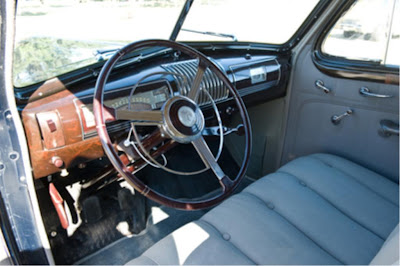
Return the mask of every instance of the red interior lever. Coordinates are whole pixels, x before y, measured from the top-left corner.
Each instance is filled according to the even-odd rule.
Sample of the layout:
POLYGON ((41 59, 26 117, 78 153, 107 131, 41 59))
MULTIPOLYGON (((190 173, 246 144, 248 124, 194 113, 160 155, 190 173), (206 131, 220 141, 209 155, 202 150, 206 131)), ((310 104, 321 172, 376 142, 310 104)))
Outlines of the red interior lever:
POLYGON ((49 186, 49 190, 50 196, 57 213, 60 220, 61 224, 64 229, 67 229, 69 225, 69 224, 66 212, 64 206, 64 201, 63 199, 56 188, 53 183, 50 183, 49 186))

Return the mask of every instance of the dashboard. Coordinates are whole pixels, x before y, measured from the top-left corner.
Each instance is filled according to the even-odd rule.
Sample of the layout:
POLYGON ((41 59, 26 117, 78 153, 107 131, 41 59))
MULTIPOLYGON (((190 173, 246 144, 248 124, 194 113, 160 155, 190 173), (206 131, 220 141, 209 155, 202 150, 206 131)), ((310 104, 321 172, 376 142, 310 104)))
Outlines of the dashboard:
POLYGON ((126 96, 118 97, 107 100, 105 100, 104 104, 111 107, 116 109, 126 107, 129 103, 136 105, 142 105, 146 109, 151 109, 153 110, 161 108, 164 102, 168 99, 169 91, 167 86, 163 85, 160 88, 149 91, 136 94, 131 96, 126 96))
MULTIPOLYGON (((92 107, 94 90, 96 78, 92 77, 67 87, 58 79, 51 80, 38 87, 32 95, 32 100, 20 108, 28 143, 33 171, 35 178, 41 178, 60 171, 104 156, 104 152, 97 133, 92 107)), ((190 89, 190 84, 197 72, 197 62, 186 58, 178 58, 173 54, 168 54, 158 58, 141 62, 134 65, 118 69, 110 77, 105 90, 104 101, 107 106, 116 109, 128 107, 135 110, 150 110, 159 109, 170 96, 177 95, 187 95, 190 89)), ((224 71, 248 106, 274 99, 285 95, 290 66, 288 56, 257 54, 252 55, 248 53, 223 55, 218 53, 210 53, 210 58, 224 71)), ((202 88, 207 90, 212 98, 225 115, 230 115, 234 113, 235 107, 228 89, 224 85, 211 71, 207 70, 204 75, 202 82, 202 88)), ((129 121, 118 121, 107 124, 107 129, 110 134, 122 132, 130 127, 129 121)), ((203 92, 199 96, 198 102, 202 109, 206 110, 211 108, 211 100, 208 95, 203 92)))
MULTIPOLYGON (((131 94, 133 87, 129 87, 112 90, 105 93, 104 104, 110 108, 119 109, 127 109, 130 103, 130 108, 134 110, 153 110, 160 109, 166 100, 171 97, 173 92, 169 83, 167 80, 161 80, 159 81, 151 82, 143 84, 139 84, 134 90, 140 92, 131 94)), ((90 95, 74 99, 75 108, 79 116, 83 135, 83 139, 87 139, 97 135, 95 120, 93 113, 93 96, 91 95, 90 95)), ((129 123, 120 123, 108 128, 109 132, 121 130, 122 126, 129 127, 129 123)))

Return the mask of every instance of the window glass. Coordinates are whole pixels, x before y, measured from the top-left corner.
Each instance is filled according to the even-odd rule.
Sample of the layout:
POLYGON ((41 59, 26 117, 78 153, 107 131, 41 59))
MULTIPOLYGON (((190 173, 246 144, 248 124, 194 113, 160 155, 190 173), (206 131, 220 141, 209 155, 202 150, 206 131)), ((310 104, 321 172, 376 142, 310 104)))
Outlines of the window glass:
POLYGON ((329 55, 354 60, 359 60, 376 62, 380 64, 391 64, 400 65, 398 49, 398 45, 399 38, 398 34, 399 28, 398 16, 396 12, 399 0, 357 0, 354 4, 336 23, 327 36, 322 45, 322 52, 329 55), (391 37, 388 36, 392 33, 391 37))
POLYGON ((276 44, 282 44, 289 40, 315 7, 319 1, 317 0, 211 0, 196 0, 192 5, 177 39, 180 41, 232 41, 233 37, 226 36, 222 37, 215 36, 208 34, 202 34, 199 32, 207 32, 220 33, 236 37, 238 41, 245 42, 254 42, 276 44))
POLYGON ((108 57, 118 48, 128 43, 143 39, 155 38, 168 39, 172 31, 184 4, 185 0, 100 0, 18 0, 17 6, 15 46, 13 73, 15 87, 23 87, 89 65, 108 57))
POLYGON ((400 11, 400 4, 398 0, 397 0, 395 6, 393 20, 391 30, 391 37, 387 51, 385 63, 388 65, 394 65, 399 66, 400 64, 400 11))

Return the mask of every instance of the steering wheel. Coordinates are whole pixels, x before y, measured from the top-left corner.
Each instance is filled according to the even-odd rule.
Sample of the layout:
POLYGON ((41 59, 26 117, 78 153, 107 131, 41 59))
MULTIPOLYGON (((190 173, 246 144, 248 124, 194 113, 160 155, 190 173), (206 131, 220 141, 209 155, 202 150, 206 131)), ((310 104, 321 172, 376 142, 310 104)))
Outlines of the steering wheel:
MULTIPOLYGON (((217 66, 203 54, 187 45, 167 40, 146 40, 132 43, 122 48, 111 57, 103 67, 96 82, 93 106, 97 132, 105 152, 112 164, 119 173, 135 190, 154 201, 172 208, 191 210, 209 208, 219 203, 232 194, 244 176, 247 168, 251 151, 251 128, 246 108, 236 89, 218 66, 217 66), (155 157, 172 148, 178 143, 191 143, 204 163, 207 170, 211 169, 222 187, 222 192, 207 199, 195 200, 184 200, 171 198, 156 191, 149 187, 133 174, 132 167, 128 166, 126 161, 121 159, 112 143, 106 127, 106 121, 129 120, 136 125, 157 126, 156 132, 143 141, 138 140, 138 136, 134 130, 136 140, 146 155, 155 157), (160 110, 139 110, 113 109, 103 104, 104 90, 109 76, 115 65, 124 55, 138 49, 150 47, 165 47, 184 54, 198 61, 197 71, 189 91, 186 95, 173 96, 165 102, 160 110), (229 178, 221 168, 202 135, 205 125, 205 121, 202 111, 198 105, 197 100, 202 89, 202 81, 207 69, 215 74, 229 90, 236 105, 243 122, 245 141, 244 158, 237 176, 233 179, 229 178), (148 153, 149 148, 159 145, 165 140, 169 140, 152 154, 148 153)), ((155 162, 154 158, 148 158, 155 162)))

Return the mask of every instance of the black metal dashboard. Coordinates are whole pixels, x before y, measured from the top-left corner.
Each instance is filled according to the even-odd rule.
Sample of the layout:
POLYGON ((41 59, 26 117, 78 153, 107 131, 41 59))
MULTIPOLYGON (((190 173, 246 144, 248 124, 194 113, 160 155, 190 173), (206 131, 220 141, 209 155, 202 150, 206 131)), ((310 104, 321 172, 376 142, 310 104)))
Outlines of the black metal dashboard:
MULTIPOLYGON (((36 99, 23 106, 22 116, 28 140, 35 177, 39 178, 61 170, 52 163, 55 156, 61 159, 64 166, 68 168, 81 162, 94 159, 103 156, 103 151, 96 131, 92 108, 93 97, 96 78, 92 77, 67 87, 59 80, 51 81, 37 88, 31 98, 36 99), (55 88, 61 85, 61 89, 55 88)), ((197 64, 195 60, 190 60, 172 53, 166 53, 161 56, 148 59, 116 69, 109 78, 105 91, 105 102, 112 108, 125 108, 130 100, 137 109, 159 109, 168 97, 176 94, 187 95, 197 70, 197 64), (133 88, 135 93, 130 96, 133 88), (188 80, 180 77, 185 76, 188 80)), ((262 54, 220 54, 212 51, 209 55, 216 65, 223 70, 236 88, 247 106, 281 97, 285 95, 290 66, 288 56, 262 54)), ((227 89, 219 79, 210 71, 206 71, 202 81, 202 88, 207 91, 209 95, 203 92, 200 96, 198 101, 202 109, 207 110, 211 105, 210 95, 221 110, 231 110, 230 115, 234 112, 234 105, 227 89)), ((130 126, 126 123, 111 124, 109 130, 117 132, 130 126)))

